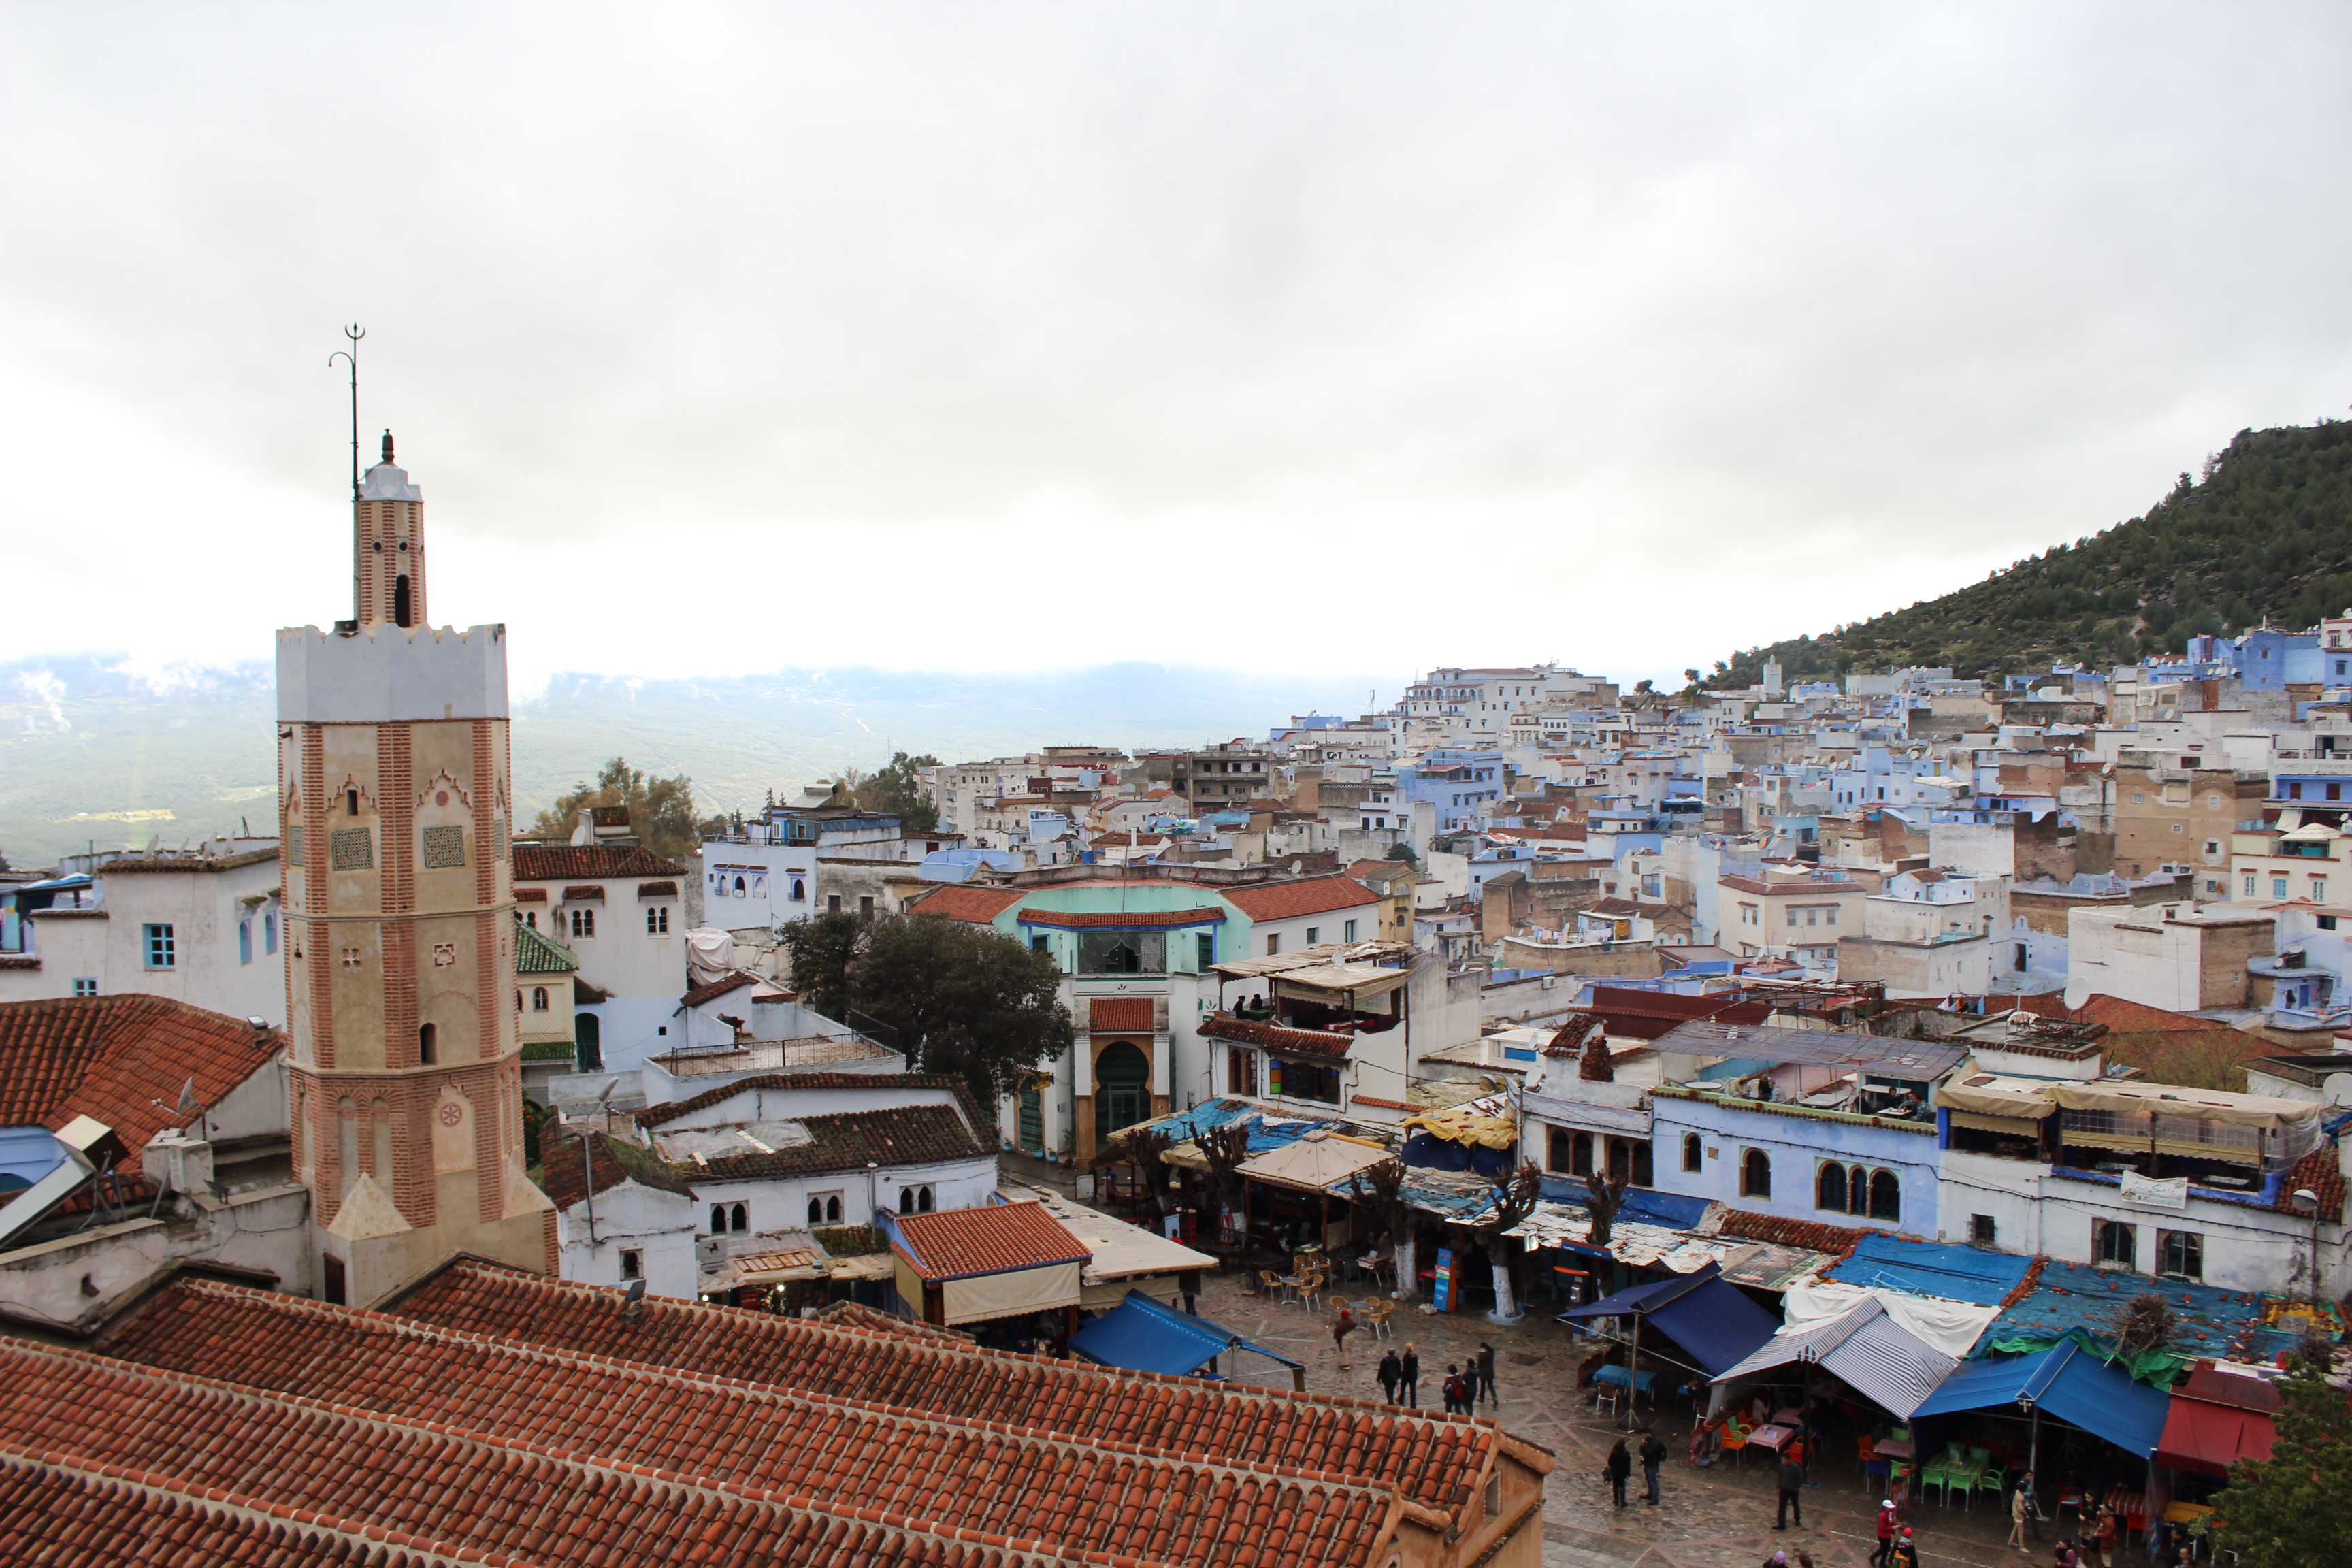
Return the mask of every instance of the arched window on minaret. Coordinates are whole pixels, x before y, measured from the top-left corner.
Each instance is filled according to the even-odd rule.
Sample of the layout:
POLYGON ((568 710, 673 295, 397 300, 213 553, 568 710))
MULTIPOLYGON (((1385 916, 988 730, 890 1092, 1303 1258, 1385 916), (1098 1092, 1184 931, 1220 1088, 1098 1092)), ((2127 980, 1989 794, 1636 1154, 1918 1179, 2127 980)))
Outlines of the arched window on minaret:
POLYGON ((337 1101, 338 1140, 338 1194, 346 1198, 360 1172, 360 1159, 356 1105, 350 1097, 342 1097, 337 1101))
POLYGON ((393 1179, 393 1152, 394 1146, 391 1108, 385 1100, 377 1098, 371 1104, 372 1155, 370 1173, 389 1191, 393 1179))
POLYGON ((436 1065, 437 1047, 437 1029, 435 1024, 428 1022, 418 1025, 418 1060, 421 1065, 436 1065))
POLYGON ((398 575, 395 580, 394 601, 394 622, 400 628, 408 628, 413 625, 410 580, 405 573, 398 575))

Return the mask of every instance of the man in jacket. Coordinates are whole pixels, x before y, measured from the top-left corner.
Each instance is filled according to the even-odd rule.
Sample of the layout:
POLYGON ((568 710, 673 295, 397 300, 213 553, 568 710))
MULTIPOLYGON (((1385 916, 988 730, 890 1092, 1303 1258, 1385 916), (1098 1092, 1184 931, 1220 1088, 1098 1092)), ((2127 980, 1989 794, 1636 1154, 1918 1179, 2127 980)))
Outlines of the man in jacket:
POLYGON ((1793 1510, 1797 1526, 1801 1529, 1801 1489, 1803 1483, 1803 1468, 1801 1461, 1792 1456, 1784 1455, 1780 1458, 1778 1481, 1779 1494, 1778 1519, 1774 1527, 1775 1531, 1787 1530, 1790 1514, 1793 1510))
POLYGON ((1666 1447, 1651 1428, 1645 1426, 1639 1452, 1640 1461, 1643 1471, 1646 1489, 1645 1506, 1658 1507, 1660 1500, 1660 1468, 1666 1454, 1666 1447))
POLYGON ((1899 1513, 1892 1499, 1882 1500, 1876 1521, 1877 1546, 1870 1557, 1871 1568, 1886 1568, 1893 1553, 1899 1523, 1899 1513))
POLYGON ((1475 1400, 1498 1405, 1495 1384, 1496 1352, 1492 1345, 1482 1342, 1474 1358, 1475 1376, 1475 1400))

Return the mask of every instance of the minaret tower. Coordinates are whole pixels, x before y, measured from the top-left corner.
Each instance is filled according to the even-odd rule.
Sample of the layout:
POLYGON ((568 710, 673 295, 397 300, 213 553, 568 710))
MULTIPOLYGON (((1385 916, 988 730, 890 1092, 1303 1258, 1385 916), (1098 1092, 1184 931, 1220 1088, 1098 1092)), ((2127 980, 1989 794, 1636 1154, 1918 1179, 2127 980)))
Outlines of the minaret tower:
POLYGON ((381 463, 366 472, 354 504, 354 616, 362 626, 386 625, 404 629, 426 625, 425 577, 421 492, 394 464, 394 443, 388 428, 383 436, 381 463))
POLYGON ((425 625, 421 492, 395 465, 387 431, 381 463, 366 472, 354 500, 356 618, 278 633, 278 738, 295 1170, 310 1190, 318 1295, 365 1306, 461 1249, 551 1273, 557 1258, 553 1208, 524 1175, 509 826, 511 805, 504 626, 434 629, 425 625))

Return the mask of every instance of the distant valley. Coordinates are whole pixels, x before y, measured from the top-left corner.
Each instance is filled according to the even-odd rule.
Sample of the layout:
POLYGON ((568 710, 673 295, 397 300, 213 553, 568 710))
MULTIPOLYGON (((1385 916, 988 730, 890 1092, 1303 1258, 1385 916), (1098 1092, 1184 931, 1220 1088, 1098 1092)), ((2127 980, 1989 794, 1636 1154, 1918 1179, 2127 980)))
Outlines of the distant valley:
MULTIPOLYGON (((1050 743, 1100 743, 1125 747, 1187 744, 1255 731, 1308 710, 1357 713, 1376 677, 1255 677, 1239 671, 1123 662, 1050 674, 968 675, 788 668, 764 674, 694 680, 558 675, 543 695, 516 704, 513 739, 520 821, 616 753, 652 772, 689 773, 699 803, 717 809, 758 804, 767 789, 800 784, 851 765, 872 769, 898 748, 956 760, 1022 752, 1050 743)), ((45 865, 85 846, 195 839, 216 831, 267 830, 274 811, 274 673, 267 664, 142 670, 110 656, 72 655, 0 663, 0 852, 17 867, 45 865)))

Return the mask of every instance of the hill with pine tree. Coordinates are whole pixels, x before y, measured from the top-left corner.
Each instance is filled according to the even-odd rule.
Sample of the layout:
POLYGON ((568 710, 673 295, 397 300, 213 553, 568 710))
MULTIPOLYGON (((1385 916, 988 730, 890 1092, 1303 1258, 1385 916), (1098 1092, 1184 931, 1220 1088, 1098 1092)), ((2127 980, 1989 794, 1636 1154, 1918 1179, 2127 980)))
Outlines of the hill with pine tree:
POLYGON ((2022 561, 1979 584, 1819 636, 1786 640, 1717 661, 1706 688, 1740 688, 1759 681, 1766 660, 1777 658, 1790 682, 1916 666, 1952 668, 1958 676, 1981 678, 2046 668, 2055 659, 2102 667, 2181 649, 2189 636, 2235 633, 2263 622, 2298 631, 2352 605, 2352 423, 2330 420, 2316 425, 2242 432, 2205 463, 2201 479, 2183 472, 2170 493, 2145 514, 2022 561))

